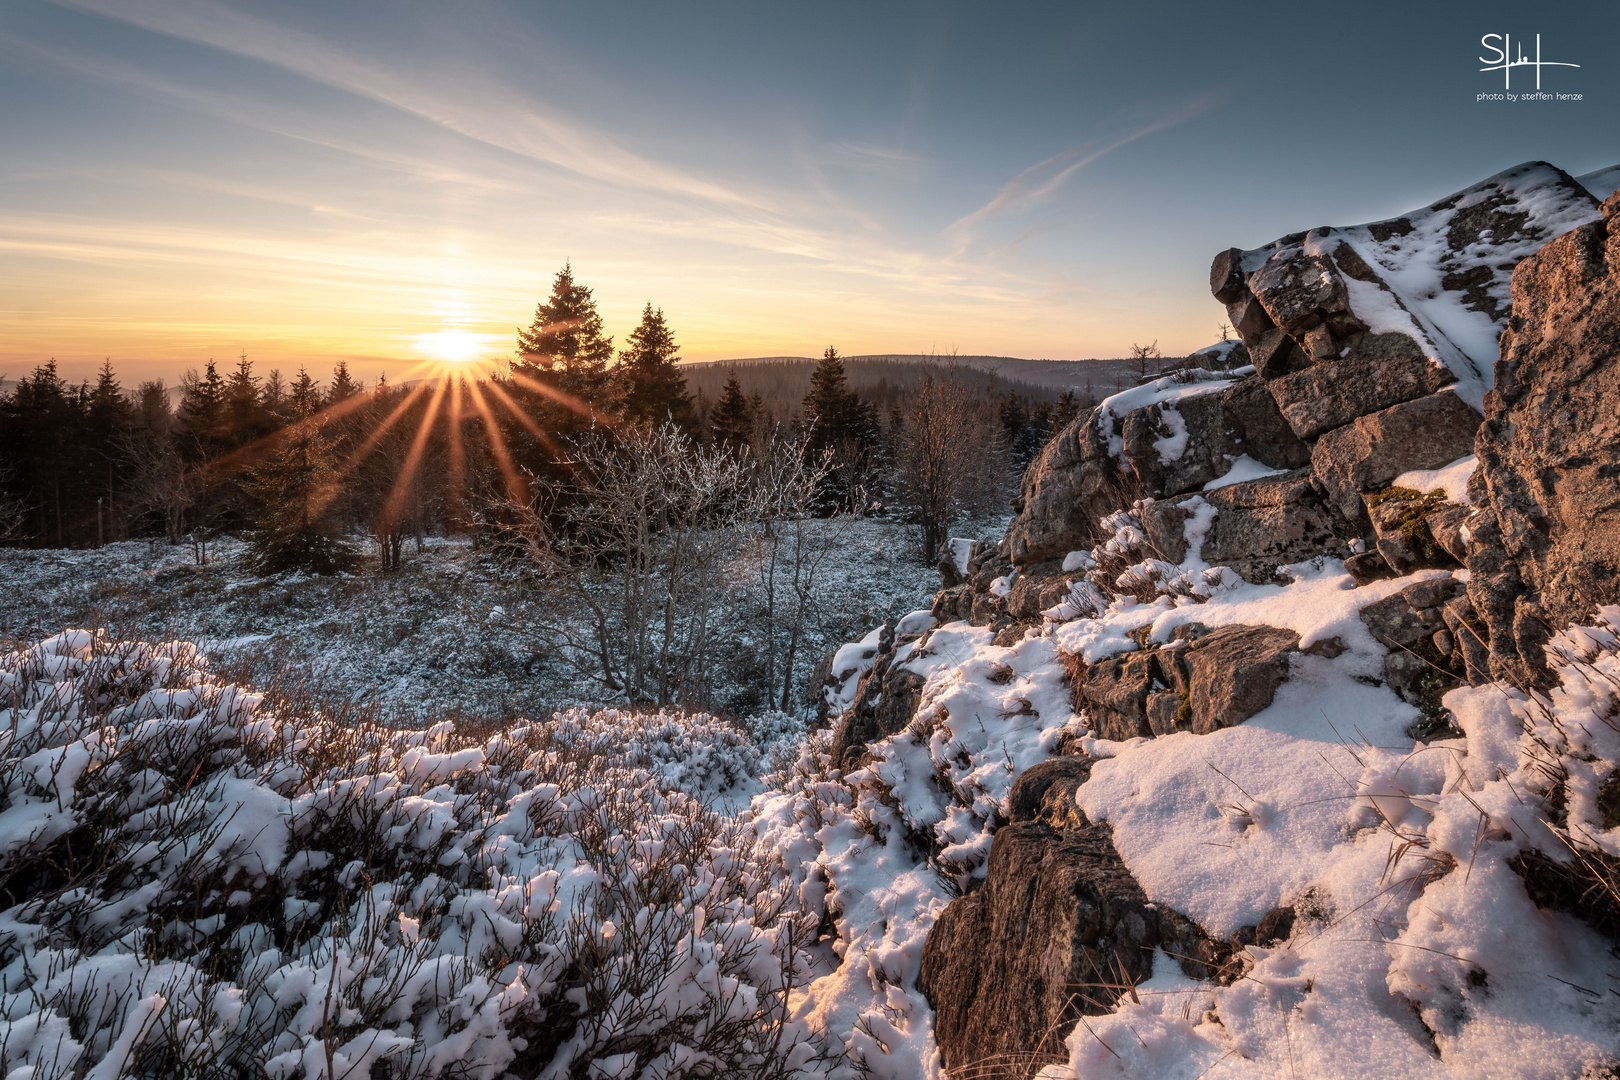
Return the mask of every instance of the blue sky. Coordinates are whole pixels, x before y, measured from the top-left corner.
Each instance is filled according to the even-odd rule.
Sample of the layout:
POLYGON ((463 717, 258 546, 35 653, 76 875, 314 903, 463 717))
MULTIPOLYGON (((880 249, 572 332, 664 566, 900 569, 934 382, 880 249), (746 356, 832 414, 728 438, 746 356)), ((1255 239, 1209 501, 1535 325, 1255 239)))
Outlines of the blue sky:
POLYGON ((210 356, 321 370, 341 356, 371 375, 422 360, 432 334, 469 334, 483 356, 500 357, 565 259, 596 292, 610 331, 622 338, 647 300, 665 309, 690 360, 752 355, 931 351, 1073 358, 1120 355, 1130 343, 1155 339, 1171 354, 1212 341, 1223 313, 1206 292, 1210 256, 1316 225, 1371 220, 1416 207, 1525 159, 1546 159, 1576 174, 1620 161, 1620 6, 1570 3, 1549 12, 1492 4, 1219 4, 219 3, 208 0, 0 1, 0 367, 14 375, 50 355, 80 373, 109 356, 130 376, 171 375, 210 356), (1479 73, 1482 35, 1505 31, 1580 69, 1547 69, 1543 88, 1583 94, 1580 102, 1477 102, 1502 76, 1479 73))

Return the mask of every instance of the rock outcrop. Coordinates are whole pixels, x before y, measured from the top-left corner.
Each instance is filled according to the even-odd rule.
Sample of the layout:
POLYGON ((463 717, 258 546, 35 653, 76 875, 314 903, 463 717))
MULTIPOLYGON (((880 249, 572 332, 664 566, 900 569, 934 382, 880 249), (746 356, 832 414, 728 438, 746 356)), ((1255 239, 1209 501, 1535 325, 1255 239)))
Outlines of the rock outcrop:
MULTIPOLYGON (((1554 630, 1620 601, 1620 195, 1602 204, 1562 171, 1529 162, 1407 216, 1357 227, 1311 229, 1251 251, 1232 249, 1215 257, 1210 284, 1243 338, 1193 355, 1182 370, 1116 395, 1068 425, 1027 470, 1004 541, 949 566, 932 615, 991 627, 995 645, 1011 645, 1031 627, 1164 601, 1181 610, 1241 583, 1268 584, 1321 569, 1289 568, 1319 555, 1341 559, 1357 586, 1398 575, 1410 584, 1358 610, 1365 629, 1384 646, 1383 683, 1423 714, 1407 731, 1419 740, 1466 738, 1440 699, 1463 682, 1547 685, 1542 648, 1554 630), (1478 459, 1465 501, 1457 493, 1471 453, 1478 459)), ((1075 799, 1093 764, 1079 755, 1035 764, 1013 782, 979 882, 945 908, 927 938, 918 985, 935 1011, 935 1034, 948 1072, 1030 1076, 1063 1057, 1062 1040, 1083 1015, 1108 1012, 1163 949, 1193 978, 1229 979, 1240 972, 1231 950, 1288 939, 1296 911, 1281 907, 1216 943, 1183 916, 1151 901, 1120 859, 1107 827, 1088 820, 1075 799)), ((1177 624, 1161 642, 1142 624, 1084 658, 1063 654, 1076 711, 1093 737, 1113 741, 1210 735, 1267 709, 1304 651, 1332 659, 1347 648, 1338 637, 1302 649, 1297 632, 1265 625, 1210 626, 1177 624)), ((903 667, 903 643, 886 640, 839 727, 832 760, 847 771, 865 760, 865 743, 906 727, 923 685, 903 667)), ((1063 753, 1088 744, 1078 727, 1053 743, 1063 753)))
POLYGON ((1351 553, 1350 543, 1358 537, 1358 526, 1329 502, 1309 469, 1301 469, 1223 487, 1196 497, 1216 509, 1215 517, 1197 552, 1189 552, 1184 523, 1193 515, 1195 504, 1190 499, 1161 501, 1140 511, 1144 529, 1163 559, 1178 563, 1192 553, 1209 565, 1227 566, 1252 583, 1271 583, 1279 567, 1323 554, 1342 559, 1351 553))
POLYGON ((1120 401, 1123 412, 1117 416, 1105 406, 1080 416, 1051 441, 1026 472, 1002 550, 1015 565, 1024 566, 1091 546, 1099 537, 1096 523, 1110 512, 1127 507, 1138 497, 1168 498, 1199 490, 1227 473, 1242 456, 1271 469, 1293 469, 1309 463, 1309 448, 1296 437, 1259 378, 1196 369, 1161 379, 1160 385, 1129 392, 1142 402, 1120 401))
POLYGON ((1183 730, 1202 735, 1239 724, 1269 706, 1279 685, 1287 678, 1291 656, 1298 652, 1299 634, 1271 627, 1229 626, 1214 630, 1195 623, 1180 628, 1166 647, 1122 654, 1087 666, 1074 676, 1073 694, 1076 711, 1083 711, 1099 737, 1115 741, 1166 735, 1183 730))
MULTIPOLYGON (((1283 408, 1298 400, 1289 374, 1331 364, 1342 376, 1356 416, 1396 404, 1389 397, 1414 396, 1455 377, 1466 402, 1478 407, 1495 357, 1495 336, 1504 326, 1511 301, 1510 278, 1515 265, 1551 239, 1596 217, 1596 201, 1581 183, 1545 162, 1529 162, 1498 174, 1427 207, 1392 219, 1348 228, 1323 227, 1287 236, 1259 249, 1221 252, 1211 267, 1211 292, 1225 305, 1261 376, 1284 385, 1283 408), (1424 360, 1440 369, 1431 375, 1421 371, 1424 360)), ((1350 420, 1340 408, 1337 417, 1297 418, 1296 431, 1315 429, 1319 435, 1330 419, 1350 420)))
POLYGON ((1323 435, 1315 444, 1311 457, 1315 476, 1338 511, 1351 521, 1368 522, 1364 496, 1384 488, 1407 471, 1435 469, 1470 454, 1481 417, 1454 393, 1443 392, 1412 400, 1371 413, 1323 435))
MULTIPOLYGON (((1144 530, 1172 563, 1189 554, 1184 526, 1199 496, 1218 510, 1198 553, 1208 564, 1229 566, 1245 579, 1271 581, 1277 568, 1320 553, 1349 559, 1358 581, 1417 568, 1454 565, 1466 555, 1468 527, 1453 503, 1419 538, 1405 520, 1393 531, 1377 526, 1367 505, 1403 473, 1448 465, 1473 451, 1498 335, 1508 324, 1513 267, 1552 239, 1577 228, 1583 238, 1600 215, 1591 192, 1559 169, 1535 161, 1498 174, 1453 196, 1401 217, 1350 228, 1321 227, 1248 251, 1231 248, 1214 258, 1210 287, 1225 306, 1255 373, 1233 381, 1222 372, 1187 373, 1114 396, 1060 433, 1027 471, 1000 556, 1021 568, 1034 568, 1101 540, 1097 522, 1147 496, 1159 505, 1141 512, 1144 530), (1298 472, 1222 486, 1219 480, 1241 460, 1251 469, 1298 472)), ((1587 259, 1576 269, 1537 271, 1534 289, 1558 288, 1566 277, 1587 282, 1604 259, 1587 259)), ((1510 376, 1499 392, 1497 410, 1555 408, 1552 396, 1516 404, 1526 391, 1510 376)), ((1519 506, 1502 527, 1518 537, 1537 518, 1526 490, 1500 500, 1519 506)), ((1497 618, 1526 626, 1526 648, 1536 648, 1533 614, 1519 618, 1498 604, 1497 618)), ((1515 597, 1539 590, 1539 578, 1525 578, 1508 590, 1515 597)), ((1548 247, 1576 259, 1574 233, 1548 247)), ((1237 345, 1203 353, 1231 359, 1237 345)), ((1537 600, 1504 602, 1533 612, 1537 600)), ((1509 437, 1492 428, 1493 446, 1509 437)), ((1520 454, 1527 479, 1534 462, 1520 454)), ((1581 459, 1572 445, 1563 460, 1581 459)))
POLYGON ((1473 488, 1481 512, 1470 521, 1470 594, 1489 631, 1491 673, 1524 685, 1547 681, 1542 648, 1553 628, 1591 617, 1596 606, 1620 601, 1620 315, 1620 193, 1604 202, 1602 218, 1554 240, 1518 267, 1513 276, 1513 317, 1502 337, 1495 389, 1485 398, 1486 417, 1474 442, 1480 465, 1473 488))
POLYGON ((897 634, 895 621, 884 625, 877 647, 878 652, 870 668, 860 676, 854 702, 844 713, 836 726, 830 751, 834 764, 846 772, 859 767, 867 758, 867 744, 898 732, 912 719, 924 680, 922 676, 901 666, 918 634, 897 634))

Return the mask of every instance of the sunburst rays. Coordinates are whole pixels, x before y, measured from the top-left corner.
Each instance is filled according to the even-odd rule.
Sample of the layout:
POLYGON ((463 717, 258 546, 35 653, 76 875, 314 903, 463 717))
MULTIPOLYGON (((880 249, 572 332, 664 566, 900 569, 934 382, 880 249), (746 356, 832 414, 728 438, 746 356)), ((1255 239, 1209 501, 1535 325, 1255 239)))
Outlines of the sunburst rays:
MULTIPOLYGON (((310 504, 314 513, 324 513, 368 458, 387 450, 383 441, 421 407, 410 441, 374 525, 387 532, 398 524, 429 456, 429 449, 441 424, 446 469, 447 499, 451 517, 465 519, 469 468, 465 421, 480 421, 483 440, 500 475, 505 495, 515 502, 527 502, 530 490, 507 438, 505 423, 509 420, 533 439, 546 454, 560 461, 565 455, 561 444, 513 394, 524 390, 600 427, 617 431, 622 421, 574 395, 513 369, 468 377, 463 364, 426 360, 407 369, 401 382, 435 370, 439 372, 407 388, 382 416, 354 433, 358 440, 333 470, 334 482, 310 504)), ((222 478, 255 466, 305 423, 326 427, 349 419, 378 400, 376 388, 351 396, 219 458, 188 470, 192 475, 222 478)))

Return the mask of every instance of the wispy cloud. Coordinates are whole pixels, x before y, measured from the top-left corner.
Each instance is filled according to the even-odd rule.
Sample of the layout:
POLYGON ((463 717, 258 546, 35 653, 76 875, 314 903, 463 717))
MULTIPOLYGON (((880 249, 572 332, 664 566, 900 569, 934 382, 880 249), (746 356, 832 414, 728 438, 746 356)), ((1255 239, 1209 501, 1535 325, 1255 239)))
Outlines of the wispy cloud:
POLYGON ((333 45, 329 40, 234 10, 214 0, 57 0, 60 6, 86 12, 273 65, 316 82, 395 108, 493 147, 619 186, 699 198, 723 205, 761 207, 755 198, 629 151, 603 135, 573 123, 486 74, 459 71, 453 93, 440 89, 432 79, 414 71, 408 76, 333 45))
POLYGON ((1208 111, 1217 101, 1217 96, 1206 94, 1178 106, 1145 123, 1112 138, 1086 141, 1068 149, 1024 170, 1003 186, 990 201, 949 225, 945 234, 954 241, 959 255, 971 240, 974 226, 999 212, 1026 207, 1043 201, 1060 189, 1073 175, 1108 154, 1144 137, 1189 121, 1208 111))
MULTIPOLYGON (((588 123, 569 118, 491 73, 460 69, 442 86, 411 71, 410 65, 366 58, 358 50, 235 10, 214 0, 52 0, 60 5, 269 64, 311 81, 383 105, 534 165, 555 167, 618 193, 602 199, 581 198, 572 212, 606 224, 638 218, 655 231, 684 234, 766 253, 835 265, 860 273, 901 281, 939 258, 896 244, 875 219, 840 198, 831 184, 818 183, 813 171, 801 176, 809 185, 797 191, 719 184, 678 167, 631 152, 588 123)), ((525 181, 519 169, 506 177, 498 154, 484 171, 465 170, 381 138, 369 144, 329 125, 277 114, 262 102, 193 86, 119 62, 59 54, 52 58, 83 71, 186 100, 193 107, 421 176, 516 191, 525 181)), ((832 152, 898 169, 919 160, 902 151, 846 142, 832 152)), ((940 273, 929 273, 924 280, 942 285, 940 273)))

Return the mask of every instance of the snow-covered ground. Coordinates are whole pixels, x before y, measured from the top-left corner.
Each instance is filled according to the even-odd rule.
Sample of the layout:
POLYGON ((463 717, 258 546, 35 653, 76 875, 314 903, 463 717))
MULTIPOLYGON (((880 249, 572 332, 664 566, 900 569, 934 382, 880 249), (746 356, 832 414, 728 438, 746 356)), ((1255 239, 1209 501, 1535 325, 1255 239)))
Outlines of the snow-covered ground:
MULTIPOLYGON (((266 672, 284 661, 311 666, 347 694, 371 694, 392 707, 429 717, 453 711, 490 718, 545 715, 555 707, 594 700, 525 628, 521 613, 531 587, 520 568, 497 561, 462 539, 429 538, 422 552, 407 551, 406 567, 394 575, 365 571, 325 578, 290 573, 261 579, 240 566, 244 545, 228 538, 211 547, 208 565, 194 566, 190 549, 130 540, 91 550, 0 549, 0 637, 34 641, 70 626, 107 625, 123 636, 182 638, 206 643, 218 663, 230 656, 266 672)), ((927 604, 939 583, 938 571, 923 564, 912 530, 894 521, 870 519, 839 527, 839 548, 826 563, 801 667, 804 679, 826 649, 890 617, 927 604)), ((964 535, 999 535, 1005 520, 968 523, 964 535)))
MULTIPOLYGON (((200 1061, 242 1061, 289 1080, 390 1062, 391 1075, 674 1077, 737 1074, 925 1079, 941 1074, 931 1009, 915 986, 927 933, 950 900, 981 875, 1013 782, 1022 771, 1075 743, 1097 761, 1076 799, 1089 818, 1108 823, 1121 858, 1149 895, 1223 938, 1284 903, 1300 914, 1287 941, 1247 950, 1245 976, 1228 986, 1188 981, 1168 958, 1111 1013, 1079 1026, 1046 1077, 1579 1077, 1613 1065, 1620 1038, 1620 960, 1584 922, 1534 907, 1509 861, 1530 850, 1567 863, 1571 844, 1620 856, 1602 785, 1620 764, 1620 607, 1555 641, 1564 688, 1542 699, 1499 685, 1453 690, 1444 701, 1465 737, 1417 744, 1407 730, 1419 713, 1378 682, 1384 653, 1356 612, 1437 570, 1357 588, 1336 560, 1296 564, 1286 585, 1250 585, 1217 568, 1140 564, 1161 595, 1146 601, 1084 588, 1018 643, 994 646, 990 631, 911 612, 901 631, 929 631, 895 659, 926 678, 915 720, 848 777, 831 767, 828 733, 785 727, 772 745, 715 718, 577 710, 498 727, 445 723, 414 731, 356 724, 331 702, 230 684, 199 648, 154 633, 169 580, 191 586, 184 612, 218 639, 298 636, 344 616, 337 600, 358 594, 367 619, 421 590, 420 611, 443 619, 393 656, 423 656, 439 634, 446 681, 482 686, 461 642, 490 642, 488 611, 511 586, 463 545, 441 544, 385 587, 350 579, 254 581, 129 544, 95 553, 7 553, 5 612, 17 634, 29 587, 60 614, 123 589, 134 626, 119 634, 71 632, 1 653, 0 871, 19 904, 0 912, 0 1077, 116 1076, 171 1061, 174 1075, 208 1075, 200 1061), (1235 728, 1115 743, 1093 737, 1073 710, 1062 653, 1095 659, 1161 642, 1189 622, 1294 628, 1305 646, 1336 637, 1344 650, 1298 656, 1271 706, 1235 728), (1547 799, 1567 775, 1564 818, 1547 799)), ((1077 566, 1132 549, 1131 521, 1113 518, 1115 551, 1076 555, 1077 566)), ((369 639, 338 629, 306 646, 335 641, 347 663, 369 639)), ((893 582, 881 564, 841 579, 876 591, 893 582)), ((918 574, 912 606, 934 587, 918 574)), ((1449 486, 1445 470, 1412 482, 1449 486)))

